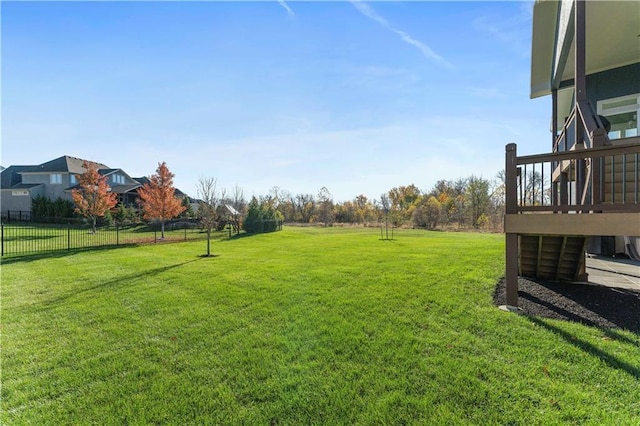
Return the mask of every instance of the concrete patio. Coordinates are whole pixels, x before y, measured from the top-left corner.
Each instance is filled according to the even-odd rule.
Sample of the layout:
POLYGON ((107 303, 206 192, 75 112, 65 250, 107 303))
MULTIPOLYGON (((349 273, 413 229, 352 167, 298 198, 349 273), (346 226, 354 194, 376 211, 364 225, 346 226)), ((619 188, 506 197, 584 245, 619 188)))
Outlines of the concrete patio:
POLYGON ((588 274, 588 283, 606 286, 640 291, 640 261, 628 259, 589 255, 586 260, 586 271, 588 274))

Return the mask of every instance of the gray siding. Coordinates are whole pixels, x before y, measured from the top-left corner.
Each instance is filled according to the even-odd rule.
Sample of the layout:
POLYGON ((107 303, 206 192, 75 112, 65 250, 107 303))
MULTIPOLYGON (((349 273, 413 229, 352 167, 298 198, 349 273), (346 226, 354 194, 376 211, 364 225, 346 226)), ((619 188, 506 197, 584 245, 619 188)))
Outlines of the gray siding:
MULTIPOLYGON (((0 203, 3 214, 7 211, 16 211, 31 212, 31 207, 32 199, 39 195, 44 195, 44 186, 39 186, 28 190, 30 194, 29 196, 14 196, 12 190, 4 190, 0 191, 1 195, 0 203)), ((17 189, 17 191, 24 191, 24 189, 17 189)))
POLYGON ((70 174, 62 172, 57 174, 62 174, 62 184, 50 184, 50 175, 55 173, 48 173, 26 174, 22 174, 22 182, 27 184, 38 183, 44 184, 44 189, 41 194, 51 200, 54 200, 59 197, 65 199, 72 200, 70 192, 65 192, 65 189, 71 187, 70 178, 70 174))
POLYGON ((602 100, 640 93, 640 62, 623 67, 592 74, 587 76, 587 95, 595 108, 597 101, 602 100))

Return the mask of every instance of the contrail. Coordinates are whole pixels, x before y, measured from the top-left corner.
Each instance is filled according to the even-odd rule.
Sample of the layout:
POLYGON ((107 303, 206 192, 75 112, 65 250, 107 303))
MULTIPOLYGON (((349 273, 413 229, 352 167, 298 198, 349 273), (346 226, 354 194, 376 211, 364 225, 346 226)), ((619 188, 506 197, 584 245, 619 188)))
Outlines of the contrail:
POLYGON ((290 17, 291 16, 295 16, 295 14, 292 10, 288 5, 285 0, 277 0, 280 5, 286 10, 290 17))
POLYGON ((394 27, 383 17, 379 15, 367 4, 361 1, 350 0, 351 4, 361 13, 370 19, 374 20, 381 25, 401 37, 401 40, 419 49, 424 56, 432 60, 449 69, 455 69, 454 65, 450 63, 434 51, 426 44, 412 37, 407 33, 394 27))

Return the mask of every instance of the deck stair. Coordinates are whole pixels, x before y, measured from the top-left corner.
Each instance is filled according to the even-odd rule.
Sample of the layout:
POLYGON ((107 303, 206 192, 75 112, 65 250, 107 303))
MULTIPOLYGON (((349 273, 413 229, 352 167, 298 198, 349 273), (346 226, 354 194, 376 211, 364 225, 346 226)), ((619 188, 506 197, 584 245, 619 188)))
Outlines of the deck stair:
POLYGON ((537 235, 519 235, 519 275, 529 277, 561 281, 579 281, 586 280, 586 276, 583 276, 585 256, 586 236, 559 236, 537 235))

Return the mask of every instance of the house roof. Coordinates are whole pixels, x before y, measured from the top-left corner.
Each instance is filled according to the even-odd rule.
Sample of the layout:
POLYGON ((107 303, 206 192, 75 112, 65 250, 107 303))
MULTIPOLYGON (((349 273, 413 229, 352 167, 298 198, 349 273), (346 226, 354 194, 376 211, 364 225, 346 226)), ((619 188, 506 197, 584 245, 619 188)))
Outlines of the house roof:
MULTIPOLYGON (((31 173, 46 173, 65 172, 77 174, 81 174, 85 172, 85 169, 81 166, 85 160, 78 158, 65 155, 36 166, 31 166, 33 169, 24 172, 31 173)), ((109 167, 103 164, 95 162, 91 162, 97 165, 97 169, 109 169, 109 167)))
MULTIPOLYGON (((640 62, 640 1, 586 1, 586 73, 590 74, 640 62)), ((573 29, 574 10, 567 1, 549 0, 536 0, 533 9, 533 23, 530 97, 534 98, 547 95, 551 93, 554 70, 561 67, 557 65, 555 56, 560 42, 564 28, 573 29)), ((561 80, 566 81, 574 78, 574 43, 572 39, 561 80)))
POLYGON ((13 188, 15 186, 21 183, 22 180, 19 174, 20 173, 29 171, 33 169, 38 166, 22 166, 19 165, 15 166, 10 166, 4 169, 0 174, 0 188, 5 189, 13 188))
POLYGON ((19 183, 15 185, 14 185, 9 188, 1 188, 4 190, 26 189, 30 189, 39 186, 44 185, 41 183, 35 183, 27 184, 23 183, 19 183))
MULTIPOLYGON (((139 177, 131 178, 137 181, 142 185, 140 186, 150 183, 150 181, 148 177, 144 176, 143 177, 139 177)), ((188 196, 186 194, 177 188, 174 187, 174 195, 177 197, 184 198, 182 197, 188 196)))
POLYGON ((116 193, 126 193, 137 189, 141 187, 141 185, 139 184, 125 184, 121 185, 117 185, 111 186, 111 190, 116 193))

